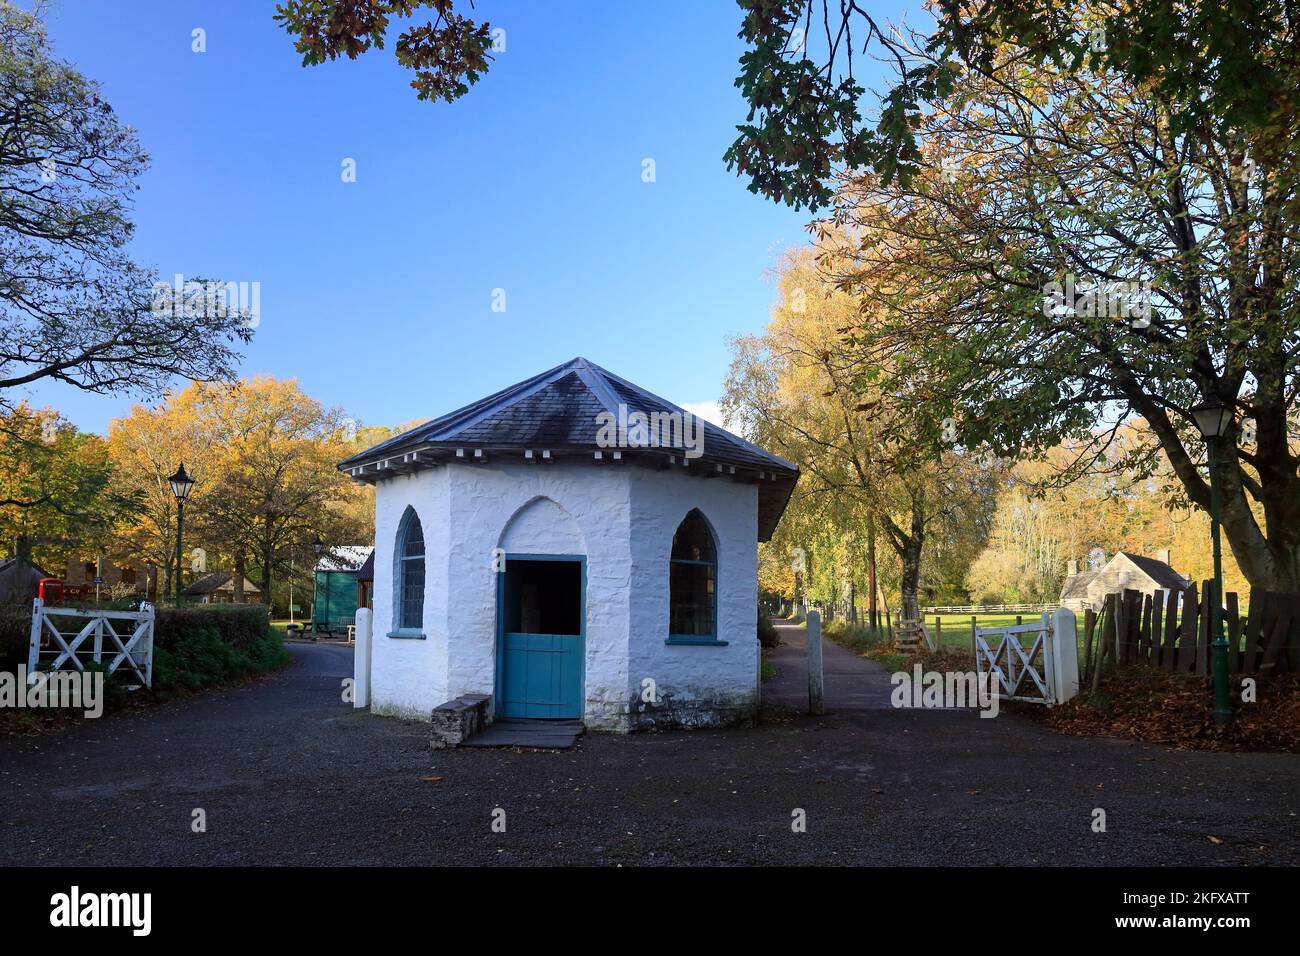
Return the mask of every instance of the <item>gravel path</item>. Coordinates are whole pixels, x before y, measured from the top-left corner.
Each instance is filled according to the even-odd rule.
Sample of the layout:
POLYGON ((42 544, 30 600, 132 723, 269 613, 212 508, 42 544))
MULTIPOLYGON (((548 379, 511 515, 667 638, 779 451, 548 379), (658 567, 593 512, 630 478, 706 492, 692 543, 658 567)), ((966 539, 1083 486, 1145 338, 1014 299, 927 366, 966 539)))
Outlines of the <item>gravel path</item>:
POLYGON ((880 707, 877 691, 889 689, 881 668, 827 645, 828 716, 817 721, 782 711, 782 693, 797 701, 802 653, 794 644, 778 652, 778 676, 764 725, 746 729, 614 736, 590 733, 570 752, 430 751, 424 725, 368 716, 341 702, 340 682, 351 670, 350 648, 292 644, 293 666, 248 686, 200 695, 141 715, 111 717, 48 736, 0 740, 0 790, 6 797, 0 828, 1 864, 567 864, 834 863, 847 864, 1300 864, 1300 756, 1174 752, 1157 746, 1061 737, 1012 714, 988 721, 963 712, 903 711, 880 707), (1094 807, 1107 811, 1107 832, 1091 832, 1094 807), (807 833, 791 832, 793 810, 806 811, 807 833), (196 807, 206 812, 206 833, 190 829, 196 807), (506 833, 491 830, 496 808, 505 810, 506 833))

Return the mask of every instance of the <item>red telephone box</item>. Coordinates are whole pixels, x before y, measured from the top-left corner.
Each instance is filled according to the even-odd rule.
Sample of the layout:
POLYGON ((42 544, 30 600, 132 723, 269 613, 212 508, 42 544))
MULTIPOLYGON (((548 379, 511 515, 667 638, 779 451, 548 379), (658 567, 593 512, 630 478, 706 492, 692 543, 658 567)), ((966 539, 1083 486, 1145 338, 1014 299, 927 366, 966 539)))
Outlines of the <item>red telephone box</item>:
POLYGON ((57 578, 42 578, 38 583, 38 596, 45 605, 57 605, 62 603, 64 598, 64 581, 57 578))

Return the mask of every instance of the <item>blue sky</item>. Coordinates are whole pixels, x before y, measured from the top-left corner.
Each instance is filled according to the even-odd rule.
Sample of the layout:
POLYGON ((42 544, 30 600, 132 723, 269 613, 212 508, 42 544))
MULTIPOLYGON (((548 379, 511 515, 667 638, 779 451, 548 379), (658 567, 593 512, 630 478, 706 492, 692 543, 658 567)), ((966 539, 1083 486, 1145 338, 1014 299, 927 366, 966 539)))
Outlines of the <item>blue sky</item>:
MULTIPOLYGON (((506 50, 471 93, 453 105, 418 102, 389 49, 305 70, 273 16, 274 0, 123 0, 60 0, 48 17, 56 52, 99 82, 118 115, 135 127, 153 162, 136 199, 134 255, 170 280, 174 273, 261 283, 261 323, 240 371, 298 378, 306 392, 370 425, 434 416, 580 354, 680 404, 717 400, 729 361, 727 335, 762 329, 775 291, 765 276, 782 248, 806 241, 807 215, 753 196, 720 160, 745 112, 733 82, 740 53, 739 11, 733 2, 538 2, 478 0, 479 14, 506 31, 506 50), (193 29, 206 30, 206 53, 191 52, 193 29), (343 160, 356 161, 356 183, 342 182, 343 160), (505 290, 506 312, 491 311, 493 289, 505 290), (655 160, 656 182, 641 181, 645 158, 655 160)), ((133 399, 85 395, 57 384, 32 391, 33 402, 54 405, 81 427, 101 432, 133 399)))

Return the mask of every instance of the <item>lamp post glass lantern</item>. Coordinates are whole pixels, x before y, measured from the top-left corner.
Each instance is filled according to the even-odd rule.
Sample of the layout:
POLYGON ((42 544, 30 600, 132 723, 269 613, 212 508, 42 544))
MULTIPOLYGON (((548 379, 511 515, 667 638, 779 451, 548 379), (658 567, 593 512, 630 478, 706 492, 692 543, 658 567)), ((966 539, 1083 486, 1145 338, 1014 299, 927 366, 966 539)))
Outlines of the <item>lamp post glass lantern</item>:
POLYGON ((175 571, 176 575, 175 594, 176 605, 180 606, 182 599, 183 539, 183 523, 184 505, 195 482, 193 478, 186 473, 182 462, 175 473, 168 478, 169 485, 177 501, 177 530, 175 571))
POLYGON ((1232 421, 1232 408, 1213 397, 1189 410, 1206 443, 1211 505, 1211 526, 1214 572, 1214 596, 1210 601, 1211 625, 1214 636, 1211 645, 1215 697, 1214 716, 1216 724, 1222 726, 1230 722, 1232 717, 1228 685, 1228 644, 1223 621, 1222 604, 1224 598, 1221 547, 1219 487, 1216 475, 1219 463, 1219 443, 1228 431, 1232 421))

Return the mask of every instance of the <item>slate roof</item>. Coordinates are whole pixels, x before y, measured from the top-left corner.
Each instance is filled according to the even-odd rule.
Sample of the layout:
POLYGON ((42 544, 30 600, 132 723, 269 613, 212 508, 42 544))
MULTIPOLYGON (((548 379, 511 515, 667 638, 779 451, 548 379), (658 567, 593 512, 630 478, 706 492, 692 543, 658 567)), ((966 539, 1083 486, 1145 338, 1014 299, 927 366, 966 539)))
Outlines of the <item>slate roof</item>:
POLYGON ((0 563, 0 603, 30 604, 36 594, 39 581, 48 576, 41 568, 33 563, 20 562, 17 558, 11 558, 0 563))
POLYGON ((1153 558, 1137 555, 1124 551, 1119 551, 1131 561, 1159 587, 1164 589, 1181 590, 1187 587, 1187 581, 1168 564, 1153 558))
POLYGON ((318 559, 315 570, 319 572, 351 572, 356 571, 370 559, 373 551, 373 546, 344 546, 340 545, 331 548, 318 559))
POLYGON ((1098 571, 1087 571, 1077 573, 1066 578, 1059 599, 1063 601, 1074 599, 1085 600, 1089 599, 1088 588, 1097 576, 1098 571))
MULTIPOLYGON (((383 442, 340 463, 340 469, 350 471, 414 451, 457 449, 583 451, 593 459, 597 449, 598 417, 603 411, 618 415, 620 406, 649 415, 658 412, 687 414, 682 408, 641 388, 587 360, 579 357, 383 442)), ((689 464, 696 475, 705 472, 704 464, 738 470, 759 483, 759 540, 769 540, 781 516, 800 473, 797 466, 713 424, 703 422, 702 456, 689 464)), ((619 448, 624 458, 663 458, 676 450, 669 448, 619 448)), ((353 472, 355 477, 372 478, 381 476, 353 472)))

